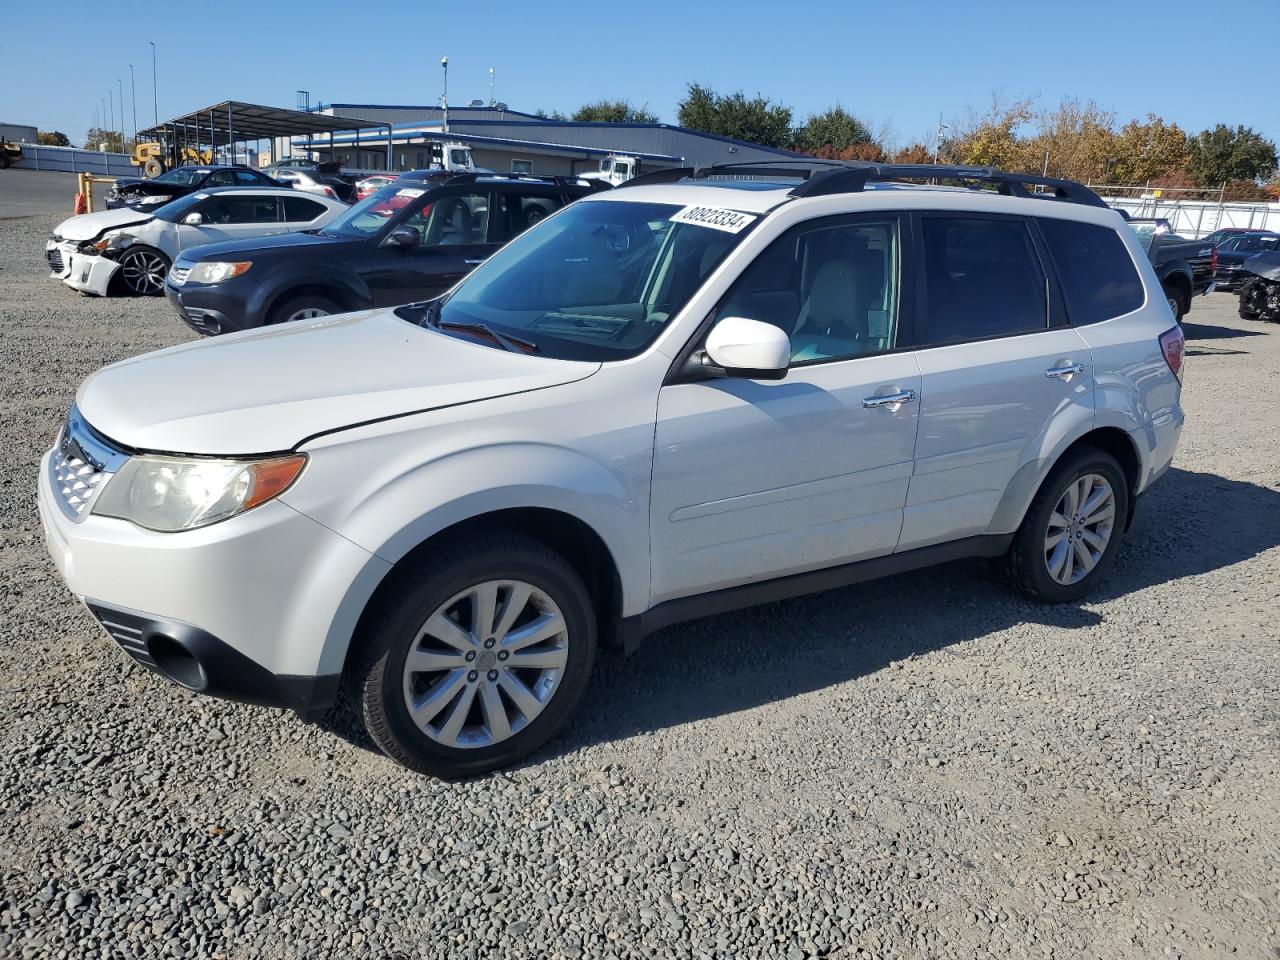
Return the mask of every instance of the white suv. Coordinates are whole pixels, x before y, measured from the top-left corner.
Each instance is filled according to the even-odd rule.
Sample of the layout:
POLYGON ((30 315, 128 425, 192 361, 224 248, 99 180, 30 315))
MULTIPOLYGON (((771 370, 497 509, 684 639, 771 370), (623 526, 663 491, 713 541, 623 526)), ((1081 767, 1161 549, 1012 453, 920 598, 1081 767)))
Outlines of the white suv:
POLYGON ((562 724, 587 684, 598 640, 627 649, 664 624, 965 557, 1004 557, 1014 586, 1047 601, 1074 601, 1095 585, 1113 556, 1139 496, 1170 464, 1181 428, 1182 339, 1149 262, 1120 217, 1079 184, 981 169, 841 164, 814 170, 666 170, 572 204, 513 241, 439 300, 333 317, 181 346, 106 367, 86 380, 41 471, 39 499, 51 554, 72 589, 134 660, 193 690, 322 715, 345 681, 375 742, 405 766, 449 778, 508 764, 539 746, 562 724), (938 175, 993 190, 901 183, 938 175))

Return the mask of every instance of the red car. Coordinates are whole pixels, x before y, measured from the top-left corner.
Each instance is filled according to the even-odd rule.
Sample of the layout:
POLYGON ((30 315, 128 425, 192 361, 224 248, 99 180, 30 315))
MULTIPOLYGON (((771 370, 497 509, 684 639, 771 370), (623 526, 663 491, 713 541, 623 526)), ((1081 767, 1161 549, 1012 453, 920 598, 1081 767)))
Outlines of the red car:
POLYGON ((356 185, 356 200, 362 200, 383 187, 395 181, 398 177, 397 173, 374 174, 359 180, 356 185))

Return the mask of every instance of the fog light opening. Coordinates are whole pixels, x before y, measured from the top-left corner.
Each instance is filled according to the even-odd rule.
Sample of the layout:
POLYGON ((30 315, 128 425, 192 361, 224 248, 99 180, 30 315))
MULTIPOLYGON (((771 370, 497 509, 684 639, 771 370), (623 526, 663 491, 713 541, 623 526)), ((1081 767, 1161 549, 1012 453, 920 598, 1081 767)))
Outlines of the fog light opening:
POLYGON ((147 647, 160 672, 169 679, 193 691, 202 691, 207 685, 207 678, 204 669, 197 659, 174 639, 163 635, 153 635, 147 642, 147 647))

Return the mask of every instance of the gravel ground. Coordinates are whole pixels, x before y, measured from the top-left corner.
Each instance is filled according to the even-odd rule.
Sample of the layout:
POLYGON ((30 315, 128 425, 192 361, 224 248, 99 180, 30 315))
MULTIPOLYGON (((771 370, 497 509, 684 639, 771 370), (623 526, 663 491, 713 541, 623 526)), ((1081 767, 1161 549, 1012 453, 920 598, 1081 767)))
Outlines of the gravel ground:
POLYGON ((163 301, 88 300, 45 278, 42 243, 70 204, 70 177, 12 171, 0 174, 0 309, 5 415, 0 421, 0 611, 0 957, 719 957, 1280 957, 1280 664, 1275 626, 1280 605, 1280 458, 1274 395, 1280 371, 1280 327, 1236 320, 1234 296, 1216 293, 1194 307, 1185 401, 1189 419, 1175 468, 1144 500, 1106 588, 1086 605, 1051 608, 1016 599, 979 563, 954 565, 674 628, 654 637, 630 660, 604 660, 571 728, 522 768, 455 786, 412 776, 372 751, 352 729, 344 739, 283 713, 193 697, 130 664, 76 604, 47 561, 34 505, 34 473, 79 380, 101 364, 189 338, 163 301))

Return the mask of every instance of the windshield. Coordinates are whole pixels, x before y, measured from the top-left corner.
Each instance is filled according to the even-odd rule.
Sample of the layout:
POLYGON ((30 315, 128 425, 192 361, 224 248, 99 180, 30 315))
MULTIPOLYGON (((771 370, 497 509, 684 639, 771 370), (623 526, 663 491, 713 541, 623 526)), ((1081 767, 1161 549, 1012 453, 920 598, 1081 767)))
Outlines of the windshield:
POLYGON ((681 205, 616 201, 592 201, 573 204, 515 239, 467 277, 439 307, 401 308, 400 315, 414 322, 437 322, 440 326, 481 324, 497 332, 530 343, 539 354, 564 359, 611 361, 633 356, 648 346, 702 285, 703 281, 739 242, 757 218, 750 215, 728 215, 737 221, 737 233, 677 220, 681 205))
POLYGON ((370 195, 352 206, 323 228, 325 233, 355 238, 370 238, 380 232, 398 212, 428 192, 425 187, 398 185, 394 183, 370 195))
POLYGON ((192 185, 212 171, 206 168, 178 167, 154 178, 154 182, 184 185, 192 185))
POLYGON ((192 194, 188 194, 159 206, 152 212, 154 217, 168 222, 178 222, 199 203, 211 195, 205 191, 192 194))

